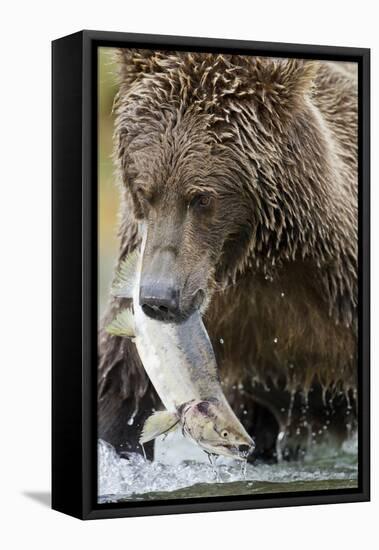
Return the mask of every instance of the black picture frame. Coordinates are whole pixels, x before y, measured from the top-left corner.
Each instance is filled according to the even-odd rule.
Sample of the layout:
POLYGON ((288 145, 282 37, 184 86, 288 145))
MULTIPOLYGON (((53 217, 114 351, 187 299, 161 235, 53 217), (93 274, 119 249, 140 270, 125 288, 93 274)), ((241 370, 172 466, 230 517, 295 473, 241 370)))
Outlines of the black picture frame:
POLYGON ((85 30, 52 42, 52 131, 53 227, 52 360, 52 508, 81 519, 88 519, 288 506, 366 501, 370 499, 370 239, 369 231, 370 217, 370 49, 228 40, 91 31, 85 30), (358 62, 359 74, 359 367, 358 379, 359 433, 358 439, 359 472, 357 489, 262 495, 111 504, 97 504, 97 457, 96 450, 97 420, 96 416, 97 354, 97 52, 98 46, 115 46, 220 52, 358 62))

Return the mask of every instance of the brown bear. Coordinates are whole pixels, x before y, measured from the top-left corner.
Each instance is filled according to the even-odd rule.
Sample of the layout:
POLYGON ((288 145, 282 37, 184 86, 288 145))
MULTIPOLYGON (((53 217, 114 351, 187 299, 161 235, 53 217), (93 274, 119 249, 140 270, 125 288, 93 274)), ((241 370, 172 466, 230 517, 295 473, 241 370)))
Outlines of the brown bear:
MULTIPOLYGON (((357 76, 354 64, 204 53, 164 52, 124 49, 119 51, 120 83, 116 100, 115 156, 121 187, 120 261, 139 244, 138 222, 143 219, 148 229, 140 289, 140 302, 146 314, 164 321, 180 322, 199 307, 214 347, 226 396, 257 443, 256 455, 268 459, 277 458, 277 453, 290 457, 304 450, 309 442, 327 437, 342 440, 354 426, 357 359, 357 76)), ((143 420, 161 404, 142 366, 133 343, 107 334, 102 328, 99 339, 99 436, 116 446, 119 452, 138 449, 138 438, 143 420)), ((126 301, 111 299, 103 327, 126 301)))

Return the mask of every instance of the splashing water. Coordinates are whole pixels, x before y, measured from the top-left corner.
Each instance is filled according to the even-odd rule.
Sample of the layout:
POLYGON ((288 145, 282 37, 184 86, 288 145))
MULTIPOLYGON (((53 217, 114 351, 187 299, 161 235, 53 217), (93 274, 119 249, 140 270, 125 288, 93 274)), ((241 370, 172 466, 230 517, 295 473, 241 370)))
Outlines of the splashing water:
POLYGON ((209 463, 205 453, 201 453, 192 460, 188 460, 188 449, 184 453, 178 444, 175 460, 171 461, 170 457, 161 452, 153 463, 137 453, 130 453, 127 458, 120 458, 112 446, 100 439, 98 445, 98 499, 100 503, 113 502, 195 497, 272 493, 349 488, 357 487, 357 440, 354 436, 338 450, 319 445, 301 462, 286 462, 270 465, 265 464, 253 465, 219 457, 216 465, 209 463))

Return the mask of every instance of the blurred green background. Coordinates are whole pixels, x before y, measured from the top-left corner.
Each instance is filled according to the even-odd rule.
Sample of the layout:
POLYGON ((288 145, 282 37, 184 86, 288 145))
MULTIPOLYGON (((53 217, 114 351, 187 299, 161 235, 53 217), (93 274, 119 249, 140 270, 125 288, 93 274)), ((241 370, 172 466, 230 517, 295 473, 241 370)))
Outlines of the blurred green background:
POLYGON ((113 101, 117 88, 116 70, 117 66, 114 60, 114 48, 98 48, 98 55, 98 313, 100 318, 104 311, 108 299, 113 269, 117 254, 117 233, 119 202, 119 193, 114 174, 114 165, 112 160, 113 132, 114 118, 112 112, 113 101))

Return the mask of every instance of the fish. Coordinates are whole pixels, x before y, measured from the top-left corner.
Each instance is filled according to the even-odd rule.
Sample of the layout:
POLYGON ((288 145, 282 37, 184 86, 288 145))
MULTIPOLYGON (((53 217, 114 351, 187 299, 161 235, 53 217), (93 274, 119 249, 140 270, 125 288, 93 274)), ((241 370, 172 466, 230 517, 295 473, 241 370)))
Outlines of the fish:
POLYGON ((246 460, 254 449, 254 443, 228 405, 218 399, 212 397, 205 400, 192 400, 181 405, 176 412, 162 411, 157 411, 146 420, 139 442, 143 444, 161 435, 166 435, 180 426, 183 435, 196 444, 209 455, 220 455, 239 460, 246 460))
POLYGON ((146 237, 143 237, 140 249, 133 252, 123 261, 117 274, 111 292, 114 296, 132 299, 132 308, 124 308, 105 329, 112 335, 130 338, 135 344, 142 363, 166 410, 153 413, 145 422, 140 439, 141 445, 177 429, 181 429, 184 436, 194 442, 210 455, 221 455, 243 460, 254 450, 254 442, 241 423, 230 406, 222 390, 213 348, 199 311, 195 311, 185 320, 179 324, 159 321, 151 318, 144 313, 139 303, 139 290, 143 253, 146 237))

